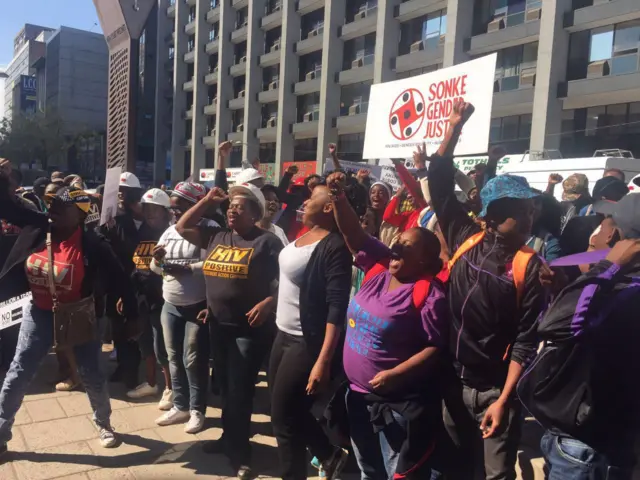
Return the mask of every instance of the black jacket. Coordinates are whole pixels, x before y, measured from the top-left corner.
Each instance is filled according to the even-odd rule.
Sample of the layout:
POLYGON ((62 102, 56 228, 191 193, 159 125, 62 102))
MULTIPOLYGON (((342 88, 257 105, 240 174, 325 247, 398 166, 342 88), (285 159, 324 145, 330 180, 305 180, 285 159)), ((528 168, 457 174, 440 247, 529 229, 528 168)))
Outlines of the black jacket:
POLYGON ((604 259, 563 290, 555 300, 539 323, 538 331, 541 339, 548 343, 518 384, 518 392, 523 403, 543 426, 557 433, 572 435, 606 456, 615 466, 626 467, 633 463, 634 443, 640 427, 640 390, 638 383, 640 376, 640 325, 637 318, 640 307, 640 264, 623 270, 604 259))
POLYGON ((339 232, 332 232, 320 241, 312 254, 305 270, 304 279, 300 287, 300 320, 304 339, 315 356, 319 354, 324 340, 326 324, 330 323, 342 327, 345 321, 349 300, 352 269, 352 256, 347 247, 342 236, 339 232))
MULTIPOLYGON (((92 230, 82 230, 82 248, 85 266, 85 272, 81 286, 81 294, 83 298, 96 294, 96 308, 98 315, 102 309, 100 290, 96 291, 98 285, 105 285, 107 290, 123 300, 124 315, 128 318, 137 318, 137 305, 133 292, 133 288, 129 277, 115 255, 111 247, 104 237, 98 235, 92 230)), ((5 262, 0 273, 0 278, 4 277, 9 272, 13 272, 15 267, 23 264, 30 255, 44 246, 48 229, 48 216, 33 212, 14 202, 2 200, 0 204, 0 217, 23 228, 5 262)))
MULTIPOLYGON (((498 234, 487 232, 482 243, 474 247, 457 262, 450 273, 449 292, 448 296, 451 313, 450 348, 457 374, 464 384, 476 389, 500 388, 504 386, 510 360, 524 365, 536 354, 536 320, 545 306, 545 294, 538 277, 541 262, 537 256, 529 262, 525 280, 525 291, 519 307, 509 266, 517 252, 506 246, 498 234)), ((429 184, 432 205, 452 256, 464 241, 482 229, 471 219, 462 204, 458 202, 454 192, 454 175, 455 169, 452 158, 432 158, 429 168, 429 184)))

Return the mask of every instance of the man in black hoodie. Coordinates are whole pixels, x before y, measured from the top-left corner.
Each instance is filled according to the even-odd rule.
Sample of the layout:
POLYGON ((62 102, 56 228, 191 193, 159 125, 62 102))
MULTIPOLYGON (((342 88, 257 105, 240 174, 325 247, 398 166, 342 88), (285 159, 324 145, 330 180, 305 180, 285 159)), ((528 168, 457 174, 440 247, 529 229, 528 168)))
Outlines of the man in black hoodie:
POLYGON ((640 408, 638 382, 640 375, 640 323, 636 320, 640 309, 640 194, 629 194, 613 206, 613 215, 605 221, 615 223, 615 228, 603 230, 606 245, 620 237, 605 259, 596 264, 586 273, 563 289, 539 323, 538 334, 546 343, 535 362, 523 376, 518 386, 518 393, 524 405, 547 430, 541 442, 551 480, 631 479, 633 466, 636 462, 634 447, 640 427, 640 408))
MULTIPOLYGON (((449 304, 451 312, 450 347, 455 372, 445 398, 445 426, 460 452, 451 459, 455 467, 464 471, 451 473, 464 480, 473 478, 473 470, 480 465, 483 452, 486 479, 516 479, 515 466, 521 424, 519 404, 515 398, 515 386, 526 363, 536 354, 535 322, 544 305, 544 293, 538 277, 541 262, 535 255, 529 258, 520 288, 516 288, 515 258, 530 237, 533 220, 533 193, 523 177, 501 175, 487 182, 481 192, 483 210, 479 215, 486 223, 485 235, 463 254, 451 268, 449 284, 449 304)), ((454 193, 454 166, 452 156, 431 158, 428 177, 431 202, 450 252, 456 252, 472 238, 478 239, 483 228, 471 218, 454 193)), ((473 107, 463 102, 456 102, 445 141, 454 148, 461 130, 473 107)))

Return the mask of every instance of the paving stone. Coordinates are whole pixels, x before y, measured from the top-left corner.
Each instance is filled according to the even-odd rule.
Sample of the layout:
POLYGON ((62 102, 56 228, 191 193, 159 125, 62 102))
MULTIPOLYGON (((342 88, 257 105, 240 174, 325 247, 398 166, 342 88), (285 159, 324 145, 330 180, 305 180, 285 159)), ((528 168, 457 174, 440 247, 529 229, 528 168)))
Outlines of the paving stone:
POLYGON ((120 433, 128 433, 149 428, 155 426, 155 419, 159 417, 162 413, 154 403, 153 405, 139 406, 113 411, 111 419, 111 423, 115 430, 120 433))
MULTIPOLYGON (((88 398, 86 394, 82 393, 81 395, 72 395, 59 402, 67 417, 69 417, 92 414, 93 412, 88 398)), ((130 407, 129 403, 121 400, 111 398, 111 404, 112 410, 116 410, 130 407)))
POLYGON ((58 419, 67 417, 63 409, 55 398, 49 398, 26 403, 24 406, 27 410, 29 415, 33 422, 40 422, 58 419))
POLYGON ((20 480, 45 480, 77 474, 98 468, 97 459, 93 454, 88 444, 84 441, 80 441, 43 449, 36 452, 25 452, 18 454, 19 458, 12 462, 20 480))
POLYGON ((131 466, 152 461, 150 457, 155 458, 169 451, 173 446, 163 441, 153 429, 147 429, 139 431, 120 435, 121 444, 116 448, 105 448, 101 446, 98 439, 92 440, 87 442, 96 456, 100 458, 99 463, 101 466, 105 466, 113 468, 119 466, 131 466))
POLYGON ((55 480, 88 480, 89 477, 88 477, 86 473, 80 473, 71 475, 67 476, 61 477, 56 477, 55 480))
POLYGON ((21 427, 14 427, 12 430, 12 440, 8 443, 8 447, 10 452, 18 452, 27 451, 27 448, 23 433, 22 432, 21 427))
POLYGON ((88 440, 97 437, 98 433, 93 422, 86 417, 71 417, 45 422, 35 423, 30 425, 22 430, 27 447, 32 451, 67 444, 75 441, 88 440))
POLYGON ((26 405, 27 404, 23 404, 23 405, 20 409, 17 414, 14 422, 14 426, 18 426, 32 423, 33 421, 30 416, 27 410, 26 405))
POLYGON ((52 386, 52 391, 48 392, 33 394, 28 394, 24 399, 24 403, 37 401, 39 400, 57 398, 66 397, 70 396, 73 392, 57 392, 52 386))
POLYGON ((0 478, 3 480, 19 480, 11 461, 7 461, 4 463, 0 464, 0 478))
POLYGON ((93 470, 87 473, 88 478, 91 480, 135 480, 135 476, 130 472, 128 468, 101 468, 103 469, 93 470))
POLYGON ((189 434, 184 432, 184 424, 179 424, 173 425, 155 428, 156 433, 166 442, 172 445, 172 450, 175 452, 184 451, 195 443, 199 441, 195 434, 189 434))

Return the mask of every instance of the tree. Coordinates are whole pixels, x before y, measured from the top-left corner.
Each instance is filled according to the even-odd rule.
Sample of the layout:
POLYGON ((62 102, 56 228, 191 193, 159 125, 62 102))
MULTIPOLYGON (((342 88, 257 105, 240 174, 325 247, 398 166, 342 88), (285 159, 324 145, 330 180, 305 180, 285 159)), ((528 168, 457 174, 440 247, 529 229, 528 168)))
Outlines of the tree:
POLYGON ((99 133, 91 131, 72 132, 57 112, 48 110, 47 113, 38 112, 30 115, 18 114, 11 120, 6 118, 0 122, 0 156, 10 159, 14 165, 40 163, 45 171, 50 166, 65 165, 69 149, 77 150, 79 146, 84 145, 91 140, 99 137, 99 133))

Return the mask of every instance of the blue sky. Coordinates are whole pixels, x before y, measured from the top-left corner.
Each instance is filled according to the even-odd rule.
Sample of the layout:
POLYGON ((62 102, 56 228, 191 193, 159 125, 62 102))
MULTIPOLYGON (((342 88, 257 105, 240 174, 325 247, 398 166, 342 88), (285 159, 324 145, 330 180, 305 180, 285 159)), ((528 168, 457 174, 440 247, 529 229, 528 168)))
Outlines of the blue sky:
POLYGON ((13 39, 25 23, 29 23, 58 29, 61 25, 97 32, 101 32, 95 8, 92 0, 0 0, 1 5, 0 10, 0 65, 6 65, 11 61, 13 54, 13 39))

